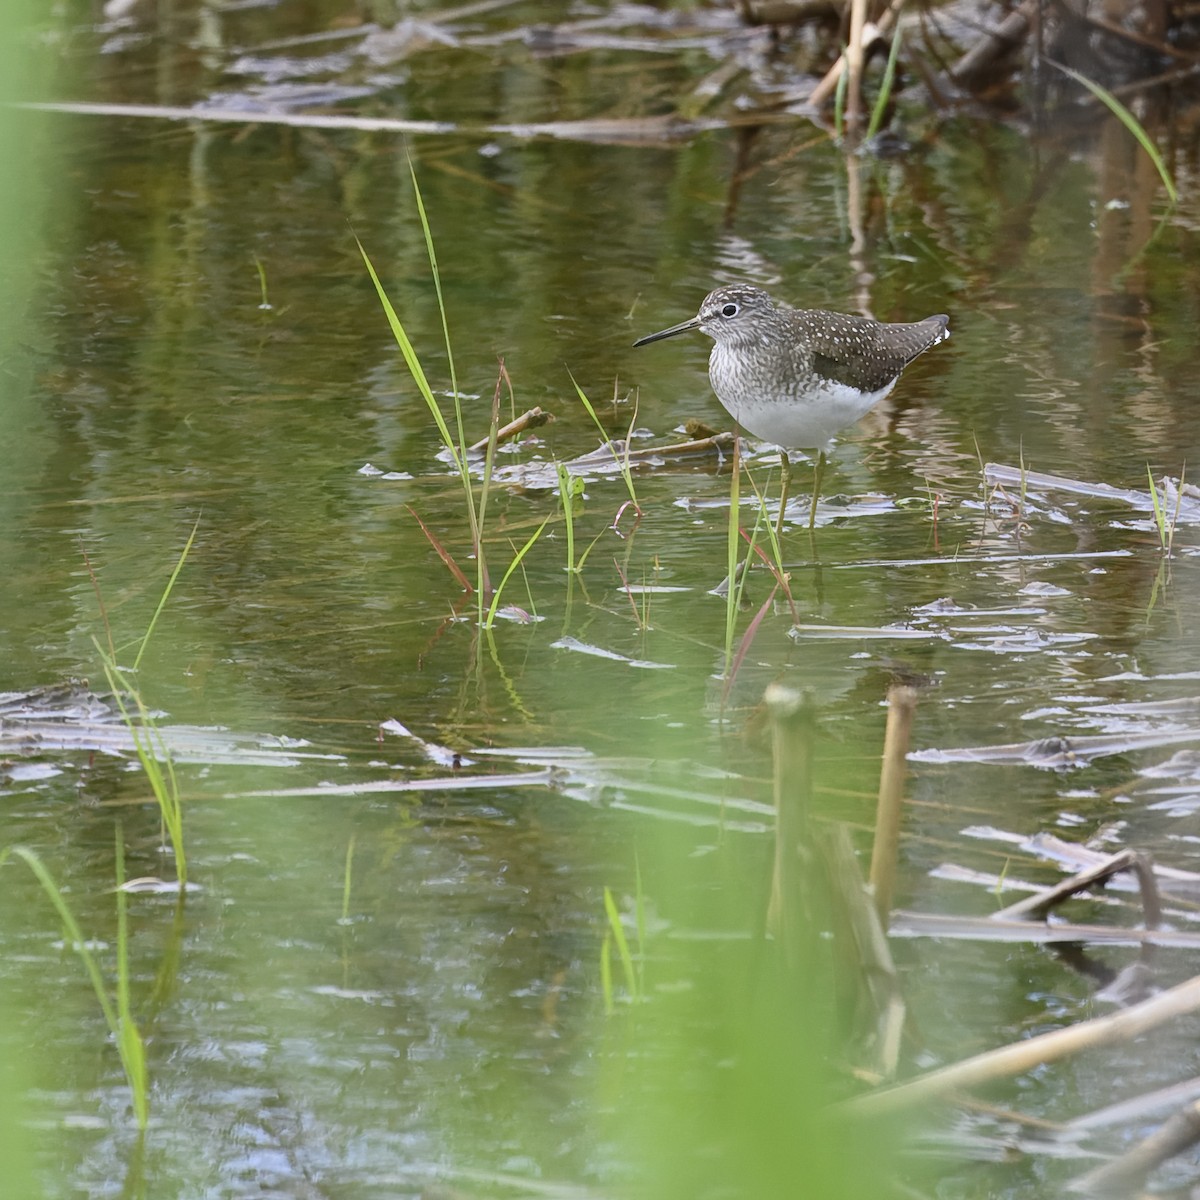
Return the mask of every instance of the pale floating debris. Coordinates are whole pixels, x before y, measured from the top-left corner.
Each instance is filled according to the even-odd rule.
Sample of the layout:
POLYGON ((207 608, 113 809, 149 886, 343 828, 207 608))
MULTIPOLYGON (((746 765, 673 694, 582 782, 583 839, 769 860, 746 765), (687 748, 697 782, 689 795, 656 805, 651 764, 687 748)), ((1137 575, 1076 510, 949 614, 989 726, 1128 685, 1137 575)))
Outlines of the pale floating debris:
POLYGON ((1161 800, 1146 806, 1146 811, 1160 812, 1169 817, 1192 817, 1200 808, 1200 792, 1194 788, 1190 788, 1180 794, 1167 799, 1161 800))
POLYGON ((631 583, 616 590, 623 594, 648 595, 683 593, 691 593, 694 589, 688 586, 678 586, 654 584, 643 584, 631 583))
POLYGON ((1069 589, 1044 581, 1031 581, 1019 590, 1017 594, 1050 597, 1066 596, 1073 594, 1069 589))
MULTIPOLYGON (((163 880, 156 877, 138 877, 127 881, 114 891, 118 890, 128 894, 177 895, 182 893, 184 889, 179 880, 163 880)), ((189 893, 198 892, 202 890, 199 885, 190 882, 185 890, 189 893)))
POLYGON ((427 741, 412 732, 397 719, 387 719, 379 725, 380 731, 407 739, 415 743, 423 754, 431 761, 438 765, 456 768, 473 764, 474 760, 446 746, 427 741))
POLYGON ((569 635, 550 643, 551 648, 564 649, 612 661, 620 662, 632 667, 643 669, 674 669, 676 664, 635 659, 579 640, 569 635))
POLYGON ((81 102, 27 102, 18 106, 29 110, 73 114, 168 120, 188 122, 203 121, 257 125, 271 124, 302 128, 314 128, 421 134, 443 134, 456 132, 456 123, 379 117, 359 117, 347 115, 308 114, 271 110, 225 108, 205 103, 189 106, 177 106, 81 102))
POLYGON ((974 825, 965 827, 961 831, 962 836, 986 840, 994 840, 1019 845, 1025 842, 1027 836, 1011 831, 1003 830, 998 827, 985 825, 974 825))
POLYGON ((803 624, 791 626, 787 635, 794 640, 815 639, 844 640, 949 640, 949 635, 943 630, 913 628, 909 626, 832 626, 803 624))
POLYGON ((558 787, 560 780, 559 774, 551 768, 542 771, 505 775, 479 775, 457 774, 446 778, 366 781, 348 784, 328 784, 277 789, 245 790, 226 794, 223 799, 260 798, 353 796, 368 794, 486 790, 537 786, 558 787))
POLYGON ((394 1006, 394 999, 385 993, 376 990, 342 988, 335 985, 315 985, 308 989, 312 994, 340 999, 355 1000, 383 1006, 394 1006))
POLYGON ((53 777, 62 773, 61 768, 57 767, 50 763, 14 763, 7 766, 0 767, 0 784, 14 784, 34 782, 53 777))
POLYGON ((367 463, 358 469, 357 474, 390 481, 403 480, 411 480, 415 477, 411 473, 400 471, 386 471, 367 463))
POLYGON ((960 604, 951 598, 943 598, 924 605, 916 606, 910 610, 911 616, 935 618, 942 616, 952 616, 978 618, 1019 617, 1040 617, 1046 615, 1047 609, 1040 606, 1021 605, 1013 607, 983 608, 960 604))
MULTIPOLYGON (((1059 633, 1049 633, 1042 630, 1029 629, 1025 630, 1012 630, 998 634, 994 637, 980 638, 954 642, 956 649, 977 650, 1000 654, 1022 654, 1056 650, 1081 644, 1099 638, 1099 634, 1091 632, 1059 633)), ((974 633, 978 631, 964 630, 959 633, 974 633)))
MULTIPOLYGON (((984 476, 987 483, 1022 487, 1025 491, 1034 490, 1064 491, 1073 494, 1122 502, 1139 511, 1154 513, 1154 501, 1149 492, 1133 489, 1122 489, 1105 483, 1095 483, 1031 471, 996 463, 987 463, 984 468, 984 476)), ((1200 490, 1189 484, 1180 489, 1178 481, 1163 477, 1156 485, 1164 494, 1160 501, 1173 520, 1177 510, 1179 522, 1200 522, 1200 490)))
MULTIPOLYGON (((1193 715, 1200 712, 1200 696, 1188 696, 1159 701, 1090 704, 1079 706, 1079 712, 1109 715, 1148 716, 1164 716, 1193 715)), ((1186 754, 1195 752, 1180 752, 1186 754)))
POLYGON ((231 765, 296 766, 302 761, 344 762, 344 755, 297 751, 311 744, 305 740, 283 736, 234 732, 222 727, 174 726, 162 723, 126 725, 114 709, 75 680, 64 684, 17 693, 0 693, 0 755, 42 756, 54 752, 86 751, 121 757, 137 755, 139 741, 157 759, 204 765, 231 765))
POLYGON ((1043 921, 1001 920, 990 917, 967 917, 903 911, 892 912, 888 933, 894 937, 931 937, 994 942, 1030 942, 1036 944, 1071 942, 1091 944, 1171 946, 1185 948, 1200 948, 1200 932, 1159 929, 1153 930, 1067 923, 1049 924, 1043 921))
POLYGON ((1058 552, 994 554, 984 555, 956 555, 903 559, 857 559, 853 561, 826 564, 825 570, 870 570, 912 568, 925 569, 937 565, 964 567, 1003 565, 1014 563, 1047 563, 1131 558, 1135 552, 1127 549, 1058 552))
POLYGON ((476 751, 480 756, 511 758, 527 763, 542 762, 573 764, 578 761, 597 762, 593 753, 584 747, 574 746, 546 746, 544 747, 512 748, 504 747, 479 747, 476 751))
POLYGON ((539 623, 547 619, 543 616, 532 614, 516 605, 507 605, 498 609, 494 615, 498 619, 503 619, 518 624, 527 625, 539 623))
POLYGON ((973 763, 999 765, 1026 765, 1048 769, 1062 769, 1086 766, 1095 758, 1193 741, 1200 739, 1200 730, 1187 730, 1078 737, 1053 737, 1020 743, 947 749, 931 748, 909 752, 909 761, 928 763, 973 763))
POLYGON ((1146 778, 1168 778, 1182 781, 1193 780, 1200 781, 1200 751, 1192 750, 1178 751, 1169 758, 1160 763, 1141 768, 1138 773, 1146 778))
POLYGON ((989 872, 980 871, 951 863, 942 863, 928 871, 929 878, 984 887, 994 892, 999 893, 1010 891, 1034 894, 1044 890, 1044 885, 1030 882, 1008 874, 1002 876, 989 872))

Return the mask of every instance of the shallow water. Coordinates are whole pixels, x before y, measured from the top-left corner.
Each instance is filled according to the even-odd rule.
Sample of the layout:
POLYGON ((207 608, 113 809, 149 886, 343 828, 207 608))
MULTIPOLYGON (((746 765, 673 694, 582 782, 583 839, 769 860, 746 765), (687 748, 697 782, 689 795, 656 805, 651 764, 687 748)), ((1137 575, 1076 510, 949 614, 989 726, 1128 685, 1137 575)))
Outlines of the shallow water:
MULTIPOLYGON (((658 56, 623 48, 540 54, 512 34, 546 7, 516 5, 468 20, 456 47, 432 39, 384 66, 366 56, 350 5, 184 9, 93 25, 84 11, 58 42, 58 97, 128 103, 288 103, 295 80, 343 90, 342 110, 457 123, 438 137, 77 115, 38 116, 59 174, 29 327, 1 412, 0 690, 103 677, 93 637, 133 654, 192 526, 197 538, 137 677, 166 726, 216 726, 306 741, 297 766, 181 765, 193 895, 131 897, 135 1009, 149 1036, 153 1122, 144 1161, 134 1153, 123 1079, 83 973, 34 879, 16 862, 4 866, 11 1039, 33 1046, 41 1194, 325 1195, 416 1195, 437 1182, 496 1194, 470 1171, 603 1183, 623 1156, 596 1136, 603 888, 632 893, 636 856, 649 860, 661 985, 671 980, 673 938, 751 931, 766 887, 769 767, 758 704, 772 679, 811 689, 821 709, 816 781, 823 813, 849 821, 866 847, 890 681, 921 685, 899 905, 986 914, 996 897, 930 873, 944 862, 1045 883, 1057 872, 993 831, 1143 848, 1168 865, 1195 871, 1195 708, 1129 708, 1197 695, 1196 521, 1183 520, 1165 568, 1150 512, 1117 498, 986 483, 981 460, 1135 490, 1199 457, 1194 209, 1188 156, 1177 159, 1182 203, 1168 216, 1154 177, 1120 127, 1026 139, 996 124, 907 113, 913 150, 900 159, 846 158, 804 122, 637 145, 507 136, 483 125, 652 114, 707 69, 722 29, 658 56), (619 477, 589 473, 576 553, 595 542, 578 578, 568 575, 563 523, 554 520, 504 595, 537 620, 502 620, 487 638, 409 508, 471 574, 462 493, 392 341, 354 237, 374 262, 437 391, 450 389, 433 286, 409 176, 410 158, 431 220, 469 435, 483 437, 501 356, 522 408, 543 405, 557 420, 502 464, 572 459, 599 442, 571 379, 598 405, 619 396, 638 445, 669 441, 690 416, 721 426, 700 335, 634 351, 634 338, 689 316, 714 281, 751 280, 796 303, 905 319, 949 311, 953 337, 913 365, 890 398, 841 439, 826 476, 819 531, 808 538, 801 495, 783 543, 797 613, 775 598, 727 687, 724 601, 710 593, 725 573, 730 478, 724 463, 667 463, 634 478, 643 519, 609 528, 628 495, 619 477), (1074 766, 958 761, 939 752, 1105 734, 1115 746, 1074 766), (555 768, 547 784, 470 791, 387 721, 477 760, 463 774, 555 768), (450 777, 439 791, 333 792, 329 787, 450 777), (293 59, 266 44, 317 30, 337 34, 293 59)), ((43 754, 58 774, 6 783, 3 841, 35 848, 112 959, 114 822, 119 819, 131 875, 172 875, 143 778, 123 758, 43 754)), ((1090 1011, 1091 986, 1046 949, 911 941, 896 949, 929 1055, 954 1057, 1090 1011)), ((1013 1088, 1006 1102, 1057 1120, 1175 1077, 1193 1053, 1166 1040, 1107 1060, 1103 1084, 1077 1065, 1013 1088)), ((493 578, 559 501, 544 485, 492 490, 487 538, 493 578)), ((1052 1195, 1061 1164, 953 1177, 954 1194, 1052 1195)), ((1170 950, 1156 960, 1163 985, 1195 973, 1194 954, 1170 950)), ((764 451, 749 462, 756 484, 777 493, 775 459, 764 451)), ((772 589, 753 572, 739 638, 772 589)), ((743 523, 758 510, 743 481, 743 523)))

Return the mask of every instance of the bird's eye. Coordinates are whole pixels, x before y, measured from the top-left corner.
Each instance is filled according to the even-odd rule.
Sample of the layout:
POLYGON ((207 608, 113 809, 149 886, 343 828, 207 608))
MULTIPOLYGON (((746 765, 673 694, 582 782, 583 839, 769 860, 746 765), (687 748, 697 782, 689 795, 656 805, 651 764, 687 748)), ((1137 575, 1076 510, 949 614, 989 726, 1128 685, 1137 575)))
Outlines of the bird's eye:
POLYGON ((734 303, 726 303, 721 310, 721 315, 726 318, 731 318, 737 315, 739 311, 739 306, 734 303))

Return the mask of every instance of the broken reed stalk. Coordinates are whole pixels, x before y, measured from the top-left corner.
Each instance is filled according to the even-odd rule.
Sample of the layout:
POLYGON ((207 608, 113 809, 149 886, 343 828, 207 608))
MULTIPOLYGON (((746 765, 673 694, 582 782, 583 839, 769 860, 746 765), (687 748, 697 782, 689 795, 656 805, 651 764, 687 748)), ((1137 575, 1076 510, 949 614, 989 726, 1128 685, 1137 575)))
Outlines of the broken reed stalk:
MULTIPOLYGON (((495 445, 500 445, 517 437, 532 429, 543 426, 554 421, 554 415, 538 407, 534 407, 495 431, 495 445)), ((491 440, 490 436, 480 440, 468 447, 468 453, 477 454, 485 452, 491 440)))
POLYGON ((906 685, 896 685, 889 690, 889 700, 874 842, 869 879, 881 927, 887 929, 892 904, 909 744, 917 700, 916 689, 906 685))
POLYGON ((1132 870, 1138 879, 1142 897, 1145 929, 1157 929, 1161 922, 1161 908, 1152 862, 1144 852, 1127 849, 1111 856, 1103 861, 1076 874, 1045 891, 1040 891, 993 914, 991 919, 1013 921, 1032 919, 1045 919, 1054 906, 1095 884, 1106 882, 1121 871, 1132 870))
MULTIPOLYGON (((847 55, 842 54, 808 96, 806 103, 813 107, 819 107, 832 96, 847 65, 847 55)), ((897 21, 906 0, 893 0, 875 24, 876 36, 884 37, 888 35, 897 21)))
POLYGON ((858 133, 862 123, 862 81, 865 58, 864 33, 867 21, 867 0, 850 0, 850 17, 848 42, 845 53, 847 81, 846 126, 853 136, 858 133))
POLYGON ((852 1117, 880 1117, 896 1114, 917 1105, 947 1098, 952 1092, 1009 1077, 1086 1050, 1132 1040, 1173 1018, 1200 1010, 1200 976, 1196 976, 1141 1003, 1100 1018, 1091 1019, 979 1054, 897 1086, 868 1093, 837 1106, 840 1112, 852 1117))
POLYGON ((807 851, 808 820, 812 797, 812 747, 815 729, 815 708, 809 696, 785 685, 773 683, 765 690, 764 701, 771 722, 774 766, 774 799, 776 814, 774 867, 767 928, 783 946, 785 961, 794 967, 801 962, 800 948, 805 935, 806 867, 812 856, 807 851))
POLYGON ((878 1078, 892 1078, 898 1065, 907 1012, 885 928, 868 896, 847 828, 844 824, 836 823, 822 832, 818 844, 825 857, 834 900, 833 914, 843 922, 843 928, 834 927, 834 947, 847 983, 846 992, 855 998, 854 1011, 869 1014, 873 1021, 869 1043, 872 1060, 869 1067, 878 1078))

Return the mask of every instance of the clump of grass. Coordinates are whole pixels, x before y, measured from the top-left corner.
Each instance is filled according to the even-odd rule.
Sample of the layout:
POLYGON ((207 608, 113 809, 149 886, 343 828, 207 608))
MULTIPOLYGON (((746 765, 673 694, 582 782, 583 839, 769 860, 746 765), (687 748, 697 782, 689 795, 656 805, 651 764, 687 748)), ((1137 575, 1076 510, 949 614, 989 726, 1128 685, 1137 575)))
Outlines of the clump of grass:
POLYGON ((99 966, 68 903, 47 868, 33 851, 21 846, 14 846, 0 854, 0 864, 11 854, 25 862, 38 880, 57 912, 66 932, 68 944, 77 952, 86 969, 118 1053, 131 1093, 135 1118, 139 1131, 145 1132, 149 1116, 149 1086, 143 1039, 133 1017, 131 1005, 123 841, 122 832, 118 825, 115 838, 115 854, 117 921, 116 997, 114 1002, 99 966))
POLYGON ((187 861, 183 833, 182 796, 171 753, 139 691, 129 683, 114 660, 104 653, 97 642, 108 684, 123 720, 133 740, 136 753, 159 808, 163 830, 171 845, 180 890, 185 891, 187 882, 187 861))
POLYGON ((1149 464, 1147 464, 1147 473, 1152 501, 1156 529, 1163 558, 1170 559, 1173 554, 1173 542, 1183 497, 1184 471, 1181 471, 1174 512, 1168 516, 1163 501, 1166 495, 1161 499, 1149 464))
POLYGON ((110 691, 133 741, 136 753, 159 808, 164 838, 169 839, 175 861, 177 881, 181 892, 187 888, 187 860, 183 832, 182 795, 170 750, 139 690, 129 679, 138 670, 149 643, 194 543, 199 526, 198 519, 193 527, 162 593, 150 622, 140 642, 131 667, 127 670, 120 665, 98 578, 85 551, 84 558, 96 593, 105 634, 105 645, 93 638, 110 691))
MULTIPOLYGON (((435 289, 450 379, 453 429, 433 392, 416 351, 362 243, 355 240, 404 361, 438 431, 438 435, 459 476, 463 489, 472 550, 476 565, 475 582, 467 585, 475 593, 477 622, 481 627, 490 628, 498 605, 498 597, 505 583, 545 527, 546 521, 509 566, 496 593, 492 593, 484 542, 485 517, 490 493, 499 422, 499 404, 502 384, 507 384, 511 399, 512 385, 502 360, 493 400, 484 461, 483 483, 477 499, 471 472, 470 446, 466 433, 462 405, 434 239, 413 163, 409 160, 409 171, 435 289)), ((461 583, 466 581, 466 576, 419 518, 419 523, 437 552, 461 583)))
MULTIPOLYGON (((621 507, 612 524, 612 528, 616 529, 626 508, 632 506, 638 521, 642 518, 643 512, 638 501, 628 454, 630 439, 628 435, 625 440, 625 455, 619 454, 612 445, 612 441, 599 418, 594 407, 572 374, 571 380, 579 399, 609 448, 619 468, 629 496, 628 502, 621 507)), ((630 433, 636 421, 637 410, 635 405, 634 412, 630 422, 630 433)))
MULTIPOLYGON (((387 294, 371 260, 361 242, 356 242, 394 337, 416 386, 438 431, 439 437, 459 476, 464 490, 471 542, 476 561, 477 616, 481 625, 489 590, 480 514, 471 477, 462 406, 435 246, 414 166, 409 160, 409 171, 435 289, 450 378, 455 430, 451 432, 450 426, 433 392, 423 367, 408 335, 387 294)), ((494 441, 489 438, 489 451, 494 448, 494 441)), ((486 495, 479 504, 486 505, 486 495)))

